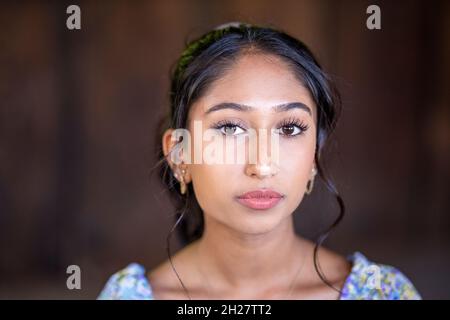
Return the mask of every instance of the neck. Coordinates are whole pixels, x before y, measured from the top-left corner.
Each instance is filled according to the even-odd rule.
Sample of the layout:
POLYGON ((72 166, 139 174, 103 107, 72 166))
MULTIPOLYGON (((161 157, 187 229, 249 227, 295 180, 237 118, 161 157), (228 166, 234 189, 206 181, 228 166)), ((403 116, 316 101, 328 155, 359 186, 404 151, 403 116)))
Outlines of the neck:
POLYGON ((203 275, 206 275, 210 287, 220 290, 240 290, 249 292, 270 284, 279 283, 281 287, 286 287, 292 282, 296 271, 303 262, 305 255, 299 252, 300 239, 295 233, 292 215, 285 219, 274 229, 269 232, 260 234, 244 234, 231 229, 215 220, 209 219, 205 216, 205 227, 203 237, 198 241, 197 252, 198 256, 197 262, 203 275))

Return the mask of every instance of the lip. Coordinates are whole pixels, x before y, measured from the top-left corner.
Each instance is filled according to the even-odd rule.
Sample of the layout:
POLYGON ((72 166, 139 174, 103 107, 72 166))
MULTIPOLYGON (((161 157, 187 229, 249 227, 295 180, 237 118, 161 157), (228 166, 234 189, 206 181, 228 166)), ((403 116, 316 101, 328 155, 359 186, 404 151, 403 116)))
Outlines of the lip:
POLYGON ((238 202, 247 207, 252 209, 259 210, 264 210, 269 209, 273 207, 279 203, 284 197, 283 195, 275 191, 268 189, 260 189, 248 192, 247 192, 237 197, 238 202))

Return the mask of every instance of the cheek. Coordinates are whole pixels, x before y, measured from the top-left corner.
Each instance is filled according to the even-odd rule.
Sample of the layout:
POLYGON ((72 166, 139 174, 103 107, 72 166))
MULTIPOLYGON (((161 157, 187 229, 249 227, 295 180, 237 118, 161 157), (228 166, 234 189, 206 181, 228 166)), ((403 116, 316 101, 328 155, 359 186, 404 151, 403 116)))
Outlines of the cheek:
POLYGON ((191 172, 193 187, 198 201, 203 210, 210 212, 214 212, 228 203, 232 200, 237 186, 233 185, 240 180, 243 176, 238 174, 243 170, 241 167, 233 165, 211 165, 203 164, 201 165, 192 165, 191 172))
POLYGON ((280 143, 280 167, 286 178, 289 186, 293 188, 304 187, 309 179, 314 159, 314 141, 300 139, 296 141, 284 141, 280 143))

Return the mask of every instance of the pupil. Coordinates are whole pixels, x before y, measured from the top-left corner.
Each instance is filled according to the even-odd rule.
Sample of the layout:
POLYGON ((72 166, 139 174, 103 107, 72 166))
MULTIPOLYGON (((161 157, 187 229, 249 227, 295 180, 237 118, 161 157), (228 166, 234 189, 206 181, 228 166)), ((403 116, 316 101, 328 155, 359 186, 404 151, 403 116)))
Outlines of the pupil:
POLYGON ((232 134, 234 133, 236 129, 235 126, 227 125, 225 128, 225 133, 228 134, 232 134))
POLYGON ((290 135, 294 132, 294 128, 291 124, 290 126, 287 126, 283 127, 283 130, 284 134, 289 135, 290 135))

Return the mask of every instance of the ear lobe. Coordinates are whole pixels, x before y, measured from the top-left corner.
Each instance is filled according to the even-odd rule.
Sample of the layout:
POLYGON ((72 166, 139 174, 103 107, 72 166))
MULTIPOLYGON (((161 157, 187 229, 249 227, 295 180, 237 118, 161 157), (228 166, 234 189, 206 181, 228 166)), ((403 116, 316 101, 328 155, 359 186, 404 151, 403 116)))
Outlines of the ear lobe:
POLYGON ((318 171, 317 172, 317 168, 314 162, 313 167, 311 173, 311 178, 313 179, 316 175, 318 171))
POLYGON ((178 180, 182 179, 186 184, 190 183, 192 179, 190 172, 189 167, 186 163, 183 162, 175 167, 175 175, 178 180))
POLYGON ((187 169, 184 177, 184 180, 186 184, 190 183, 192 180, 191 173, 190 175, 190 170, 187 169))

